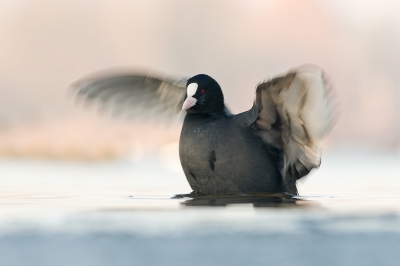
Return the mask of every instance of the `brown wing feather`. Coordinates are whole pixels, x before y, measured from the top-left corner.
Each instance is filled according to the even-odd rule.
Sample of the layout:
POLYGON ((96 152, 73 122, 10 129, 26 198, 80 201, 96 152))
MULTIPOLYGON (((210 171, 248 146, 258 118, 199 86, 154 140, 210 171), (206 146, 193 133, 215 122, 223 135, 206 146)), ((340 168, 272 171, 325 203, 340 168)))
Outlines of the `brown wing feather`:
POLYGON ((258 118, 253 122, 253 127, 258 135, 267 143, 278 149, 283 151, 284 160, 282 172, 283 177, 290 193, 297 195, 296 180, 308 174, 312 168, 319 167, 320 163, 322 144, 333 127, 336 121, 337 113, 336 103, 332 95, 331 89, 326 83, 321 70, 314 66, 304 66, 289 72, 283 76, 270 79, 260 82, 256 89, 256 97, 253 108, 258 109, 258 118))

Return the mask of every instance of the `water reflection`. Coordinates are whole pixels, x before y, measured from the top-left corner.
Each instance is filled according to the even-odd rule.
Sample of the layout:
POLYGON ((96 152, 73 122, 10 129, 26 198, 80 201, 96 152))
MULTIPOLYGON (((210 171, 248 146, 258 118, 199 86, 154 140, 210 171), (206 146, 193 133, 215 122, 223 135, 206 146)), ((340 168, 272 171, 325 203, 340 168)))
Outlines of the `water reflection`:
POLYGON ((231 205, 247 204, 245 205, 251 204, 255 207, 268 208, 278 208, 317 207, 319 206, 319 203, 315 201, 306 200, 295 197, 289 194, 283 193, 265 193, 243 194, 231 194, 209 195, 205 195, 193 193, 188 194, 182 194, 176 195, 172 198, 179 199, 187 199, 180 204, 187 206, 207 206, 211 207, 215 206, 224 207, 231 205))

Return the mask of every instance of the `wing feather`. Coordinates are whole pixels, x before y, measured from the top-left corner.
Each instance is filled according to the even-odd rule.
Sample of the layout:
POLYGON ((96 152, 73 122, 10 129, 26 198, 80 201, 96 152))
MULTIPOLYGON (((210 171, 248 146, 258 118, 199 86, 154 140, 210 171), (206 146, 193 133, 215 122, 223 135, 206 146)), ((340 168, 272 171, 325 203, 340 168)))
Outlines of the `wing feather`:
POLYGON ((277 149, 282 151, 283 157, 282 175, 290 193, 297 195, 296 180, 306 175, 314 168, 319 167, 321 160, 321 150, 324 141, 336 122, 337 114, 337 105, 330 87, 327 83, 321 70, 314 66, 303 66, 289 72, 285 75, 260 82, 256 89, 256 96, 252 112, 252 118, 249 113, 246 121, 251 122, 256 133, 267 143, 277 149))
POLYGON ((186 95, 186 79, 175 79, 167 77, 147 74, 135 73, 118 73, 111 74, 109 73, 95 74, 77 81, 70 86, 77 91, 77 95, 85 104, 95 101, 101 102, 101 109, 110 110, 114 114, 126 115, 128 117, 136 117, 141 116, 171 121, 182 120, 185 114, 181 109, 186 95))

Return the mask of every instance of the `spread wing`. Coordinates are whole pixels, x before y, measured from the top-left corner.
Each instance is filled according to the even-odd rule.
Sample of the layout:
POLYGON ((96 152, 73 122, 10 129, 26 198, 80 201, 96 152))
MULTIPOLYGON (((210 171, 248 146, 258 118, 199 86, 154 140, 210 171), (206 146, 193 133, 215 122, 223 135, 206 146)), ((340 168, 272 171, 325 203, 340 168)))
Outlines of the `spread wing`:
POLYGON ((303 66, 289 72, 283 76, 271 78, 261 82, 257 85, 254 106, 248 111, 239 115, 242 123, 252 126, 256 133, 268 144, 279 151, 283 156, 282 175, 289 193, 297 195, 296 180, 308 174, 312 168, 319 167, 321 160, 321 149, 324 141, 336 122, 337 114, 337 105, 333 97, 331 88, 327 83, 321 70, 314 66, 303 66))
POLYGON ((71 85, 72 89, 77 90, 77 97, 85 103, 97 102, 100 101, 100 107, 106 110, 110 110, 114 114, 120 114, 129 117, 153 118, 171 122, 182 119, 186 113, 181 110, 186 94, 186 79, 176 79, 154 75, 137 73, 126 73, 118 72, 113 74, 108 73, 102 74, 98 73, 81 79, 71 85))

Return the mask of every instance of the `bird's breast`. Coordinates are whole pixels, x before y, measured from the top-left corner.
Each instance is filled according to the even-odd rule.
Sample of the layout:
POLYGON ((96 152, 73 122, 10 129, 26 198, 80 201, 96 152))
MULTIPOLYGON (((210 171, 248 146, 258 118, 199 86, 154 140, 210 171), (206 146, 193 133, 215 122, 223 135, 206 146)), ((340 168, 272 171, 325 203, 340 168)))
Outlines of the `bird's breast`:
POLYGON ((180 149, 179 147, 181 162, 183 166, 192 165, 199 165, 209 164, 210 170, 215 170, 215 164, 217 152, 219 153, 220 149, 219 142, 228 133, 224 130, 221 130, 221 124, 214 121, 191 121, 188 123, 184 123, 181 134, 180 141, 180 149))
POLYGON ((277 169, 275 161, 260 138, 253 133, 250 128, 243 128, 237 124, 229 117, 217 119, 204 119, 196 118, 185 118, 181 134, 179 152, 182 167, 189 183, 193 190, 206 194, 214 194, 238 191, 280 191, 280 183, 275 180, 280 179, 280 175, 277 169))

